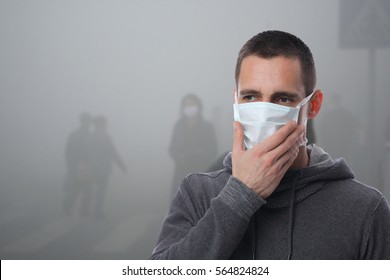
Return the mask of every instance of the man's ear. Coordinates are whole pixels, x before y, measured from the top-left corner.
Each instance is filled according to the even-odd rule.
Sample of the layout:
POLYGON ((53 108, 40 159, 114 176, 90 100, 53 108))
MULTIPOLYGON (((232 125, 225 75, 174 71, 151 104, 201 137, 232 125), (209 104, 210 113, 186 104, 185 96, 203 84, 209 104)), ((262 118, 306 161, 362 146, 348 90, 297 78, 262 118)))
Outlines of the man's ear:
POLYGON ((308 111, 308 119, 314 119, 320 111, 323 99, 323 94, 321 90, 316 90, 313 95, 313 96, 309 102, 310 107, 308 111))

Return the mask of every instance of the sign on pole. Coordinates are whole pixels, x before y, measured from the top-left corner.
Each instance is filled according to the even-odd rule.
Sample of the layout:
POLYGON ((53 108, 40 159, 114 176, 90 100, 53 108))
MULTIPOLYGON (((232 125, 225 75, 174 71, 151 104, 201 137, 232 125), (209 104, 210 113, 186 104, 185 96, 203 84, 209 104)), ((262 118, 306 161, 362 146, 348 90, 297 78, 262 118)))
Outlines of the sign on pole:
POLYGON ((390 0, 340 0, 340 22, 339 42, 341 48, 350 48, 354 49, 359 48, 369 49, 390 48, 390 0))

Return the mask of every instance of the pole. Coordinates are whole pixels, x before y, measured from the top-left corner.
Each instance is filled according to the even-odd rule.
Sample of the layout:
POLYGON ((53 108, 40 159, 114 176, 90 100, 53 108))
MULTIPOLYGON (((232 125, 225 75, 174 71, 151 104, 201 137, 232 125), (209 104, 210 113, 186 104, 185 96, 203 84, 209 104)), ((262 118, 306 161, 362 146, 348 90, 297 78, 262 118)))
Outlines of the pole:
POLYGON ((377 135, 375 127, 376 119, 376 85, 375 81, 376 75, 376 47, 369 47, 369 57, 368 61, 369 67, 368 92, 367 99, 368 112, 368 116, 367 143, 370 154, 369 164, 368 169, 369 167, 370 180, 369 184, 377 188, 382 191, 382 187, 383 186, 379 185, 380 169, 379 156, 377 152, 378 145, 379 141, 377 141, 377 135))

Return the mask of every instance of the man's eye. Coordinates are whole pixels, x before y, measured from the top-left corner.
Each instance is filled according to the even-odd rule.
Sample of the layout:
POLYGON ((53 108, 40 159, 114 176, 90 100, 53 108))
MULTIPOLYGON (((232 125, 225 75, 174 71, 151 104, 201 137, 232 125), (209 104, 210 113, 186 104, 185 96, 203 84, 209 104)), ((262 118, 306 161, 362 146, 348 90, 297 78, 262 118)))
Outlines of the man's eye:
POLYGON ((289 99, 285 97, 281 97, 280 100, 282 103, 285 103, 289 101, 289 99))
POLYGON ((251 102, 255 101, 255 96, 251 95, 247 95, 242 98, 242 99, 247 102, 251 102))
POLYGON ((285 104, 286 103, 290 103, 294 101, 290 98, 286 97, 280 97, 279 99, 279 103, 285 104))

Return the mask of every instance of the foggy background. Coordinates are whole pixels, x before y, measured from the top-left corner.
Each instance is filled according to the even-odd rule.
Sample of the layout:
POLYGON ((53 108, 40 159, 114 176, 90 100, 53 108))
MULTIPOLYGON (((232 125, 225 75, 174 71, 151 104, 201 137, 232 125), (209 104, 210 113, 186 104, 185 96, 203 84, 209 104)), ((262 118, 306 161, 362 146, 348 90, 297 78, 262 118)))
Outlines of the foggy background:
POLYGON ((290 32, 301 38, 312 50, 316 63, 318 80, 317 85, 324 93, 323 108, 314 124, 318 144, 335 157, 345 157, 359 180, 377 188, 390 198, 390 146, 385 144, 390 141, 390 79, 390 10, 388 1, 321 1, 299 0, 295 1, 181 0, 108 0, 104 1, 0 0, 0 259, 145 259, 151 255, 165 214, 170 203, 175 165, 169 150, 175 125, 181 115, 182 97, 189 93, 195 93, 203 103, 202 117, 215 132, 216 157, 230 150, 232 141, 232 112, 235 60, 241 46, 251 37, 261 31, 275 28, 290 32), (127 169, 125 174, 114 164, 104 201, 104 216, 81 215, 79 198, 68 216, 63 209, 64 183, 67 175, 65 148, 68 137, 79 125, 79 115, 85 111, 93 116, 104 115, 107 120, 107 131, 127 169))

